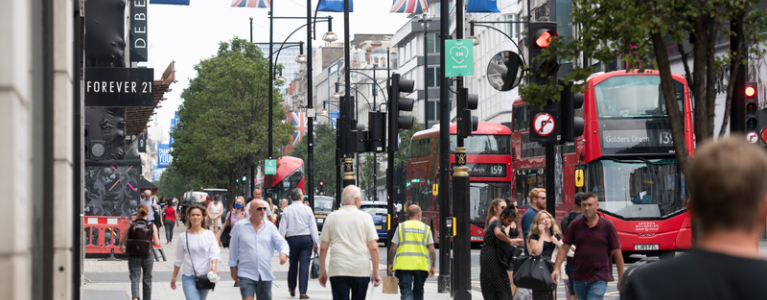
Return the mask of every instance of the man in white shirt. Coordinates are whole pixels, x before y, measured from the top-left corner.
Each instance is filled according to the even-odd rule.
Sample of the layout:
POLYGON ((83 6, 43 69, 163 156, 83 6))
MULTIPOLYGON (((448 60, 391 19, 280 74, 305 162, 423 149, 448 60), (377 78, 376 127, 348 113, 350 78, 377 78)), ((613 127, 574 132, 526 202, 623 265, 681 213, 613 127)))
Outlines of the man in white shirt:
POLYGON ((290 247, 290 263, 288 275, 288 286, 291 297, 295 296, 295 290, 297 283, 296 276, 299 276, 299 285, 300 299, 310 299, 307 295, 309 268, 312 251, 315 247, 319 248, 320 242, 317 227, 316 220, 313 213, 310 208, 302 203, 303 196, 301 190, 297 188, 290 191, 289 196, 293 202, 282 212, 279 229, 281 235, 285 237, 290 247))
POLYGON ((253 200, 250 212, 250 218, 239 221, 233 227, 230 243, 229 264, 232 278, 235 282, 239 282, 242 299, 247 300, 253 300, 255 295, 258 300, 272 300, 271 288, 274 277, 272 270, 271 261, 274 251, 277 250, 280 254, 280 264, 284 264, 287 260, 289 251, 287 244, 274 225, 264 219, 269 205, 262 200, 253 200))
POLYGON ((354 300, 362 300, 366 297, 368 282, 372 282, 376 287, 380 285, 381 279, 378 268, 379 257, 378 242, 378 235, 372 217, 368 214, 359 210, 361 206, 361 192, 358 186, 350 185, 343 190, 341 202, 345 205, 339 210, 330 214, 326 219, 321 236, 320 259, 320 273, 319 282, 324 288, 329 277, 334 300, 350 300, 350 291, 354 300), (332 251, 329 266, 326 270, 326 260, 329 247, 332 251), (372 278, 370 265, 372 259, 372 278))

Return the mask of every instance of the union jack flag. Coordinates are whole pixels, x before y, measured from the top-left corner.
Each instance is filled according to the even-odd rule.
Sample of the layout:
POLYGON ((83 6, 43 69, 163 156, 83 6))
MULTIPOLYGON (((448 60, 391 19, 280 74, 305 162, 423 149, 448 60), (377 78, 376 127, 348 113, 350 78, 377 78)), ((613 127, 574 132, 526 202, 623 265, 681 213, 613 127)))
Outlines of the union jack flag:
POLYGON ((292 145, 296 145, 301 139, 305 134, 307 130, 307 120, 306 116, 304 112, 292 112, 290 115, 290 124, 294 126, 295 130, 293 134, 293 138, 292 145))
POLYGON ((420 14, 428 11, 428 0, 393 0, 393 4, 391 8, 390 13, 416 13, 420 14))
POLYGON ((273 0, 233 0, 231 7, 248 7, 255 8, 253 7, 262 8, 269 8, 270 6, 270 2, 273 0))

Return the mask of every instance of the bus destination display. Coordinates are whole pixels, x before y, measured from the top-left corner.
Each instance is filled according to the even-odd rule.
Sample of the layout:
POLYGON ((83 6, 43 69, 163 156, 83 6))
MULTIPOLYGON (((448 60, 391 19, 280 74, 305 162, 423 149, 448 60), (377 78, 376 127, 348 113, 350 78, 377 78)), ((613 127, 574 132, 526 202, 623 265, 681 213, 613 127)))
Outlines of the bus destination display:
MULTIPOLYGON (((507 169, 505 164, 476 163, 475 163, 467 163, 466 166, 468 169, 469 176, 474 177, 507 177, 507 169)), ((453 167, 457 166, 453 163, 453 167)))
POLYGON ((670 130, 664 129, 626 129, 622 130, 602 130, 602 145, 604 149, 636 149, 640 148, 645 149, 656 149, 657 151, 669 153, 669 150, 673 151, 673 142, 670 130))

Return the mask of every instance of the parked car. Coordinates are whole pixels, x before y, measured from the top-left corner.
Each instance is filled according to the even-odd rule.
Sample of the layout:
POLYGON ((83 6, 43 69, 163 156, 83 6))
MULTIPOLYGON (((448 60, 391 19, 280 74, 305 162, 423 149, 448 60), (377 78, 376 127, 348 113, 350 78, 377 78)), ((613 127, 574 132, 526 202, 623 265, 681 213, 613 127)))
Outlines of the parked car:
POLYGON ((331 213, 333 205, 334 198, 328 196, 324 196, 314 195, 314 212, 317 224, 318 231, 321 231, 323 227, 325 219, 326 219, 327 215, 331 213))
MULTIPOLYGON (((373 219, 379 238, 379 242, 384 243, 384 246, 388 246, 387 241, 388 231, 387 221, 388 223, 388 217, 387 202, 378 202, 362 201, 360 210, 367 213, 371 215, 373 219)), ((391 220, 391 229, 394 230, 398 227, 398 219, 395 213, 391 220)))

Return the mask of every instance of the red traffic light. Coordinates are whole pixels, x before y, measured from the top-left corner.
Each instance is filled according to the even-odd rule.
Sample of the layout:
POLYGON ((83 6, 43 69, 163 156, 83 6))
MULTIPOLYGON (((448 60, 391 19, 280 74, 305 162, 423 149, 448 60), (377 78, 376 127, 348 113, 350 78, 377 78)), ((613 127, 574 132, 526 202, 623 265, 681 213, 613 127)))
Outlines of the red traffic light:
POLYGON ((554 37, 558 36, 556 32, 547 30, 541 30, 539 32, 535 42, 538 47, 544 48, 548 47, 551 43, 552 37, 554 37))
POLYGON ((752 86, 747 86, 745 89, 745 95, 748 97, 752 97, 756 95, 756 87, 752 86))
POLYGON ((319 182, 320 187, 321 186, 325 184, 321 181, 322 182, 319 182))
POLYGON ((763 142, 766 143, 767 143, 767 128, 763 128, 760 133, 760 136, 763 142))

